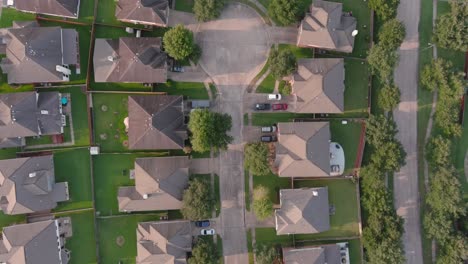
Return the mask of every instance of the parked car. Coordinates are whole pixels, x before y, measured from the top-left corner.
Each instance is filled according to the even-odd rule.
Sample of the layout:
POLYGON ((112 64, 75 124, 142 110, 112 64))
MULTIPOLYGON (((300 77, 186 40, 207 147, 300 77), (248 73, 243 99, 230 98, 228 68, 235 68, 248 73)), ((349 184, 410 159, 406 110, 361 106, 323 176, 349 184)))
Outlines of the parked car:
POLYGON ((179 72, 183 73, 185 71, 183 66, 175 66, 175 64, 172 68, 172 71, 175 72, 179 72))
POLYGON ((201 231, 201 235, 215 235, 215 230, 213 229, 202 229, 201 231))
POLYGON ((268 100, 281 100, 282 98, 281 94, 268 94, 268 100))
POLYGON ((278 104, 273 104, 272 107, 273 110, 287 110, 288 106, 286 103, 276 103, 278 104))
POLYGON ((260 111, 265 110, 269 110, 271 107, 271 105, 267 103, 260 103, 255 105, 255 110, 260 111))
POLYGON ((276 132, 277 128, 274 124, 273 126, 269 126, 263 127, 261 129, 262 133, 271 133, 276 132))
POLYGON ((196 221, 195 224, 196 227, 209 227, 210 225, 210 221, 208 220, 204 220, 200 221, 196 221))
POLYGON ((268 136, 262 136, 261 138, 261 142, 276 142, 277 140, 276 136, 270 135, 266 135, 268 136))

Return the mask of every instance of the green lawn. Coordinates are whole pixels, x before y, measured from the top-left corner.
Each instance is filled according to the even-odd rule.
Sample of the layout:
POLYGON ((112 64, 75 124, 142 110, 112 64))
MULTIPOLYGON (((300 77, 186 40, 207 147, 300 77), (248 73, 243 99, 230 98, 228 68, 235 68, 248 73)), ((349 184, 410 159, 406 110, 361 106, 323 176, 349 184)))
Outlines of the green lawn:
POLYGON ((175 10, 187 12, 193 13, 194 0, 174 0, 175 2, 175 10))
POLYGON ((312 118, 314 114, 300 114, 285 112, 280 112, 282 113, 276 112, 277 113, 273 112, 274 113, 252 113, 252 125, 255 126, 267 126, 275 124, 279 122, 292 122, 294 118, 312 118))
MULTIPOLYGON (((94 211, 92 210, 76 213, 60 214, 56 214, 56 217, 64 217, 66 216, 71 217, 72 227, 72 231, 73 233, 71 238, 67 239, 65 247, 71 251, 71 258, 69 264, 80 264, 87 263, 85 264, 97 263, 96 244, 95 238, 94 217, 94 211)), ((104 239, 101 243, 107 243, 104 239)))
POLYGON ((314 56, 314 54, 313 49, 309 48, 305 48, 297 47, 296 45, 288 44, 279 44, 278 47, 279 50, 285 50, 287 49, 291 51, 292 53, 296 58, 296 59, 305 58, 313 58, 314 56))
POLYGON ((249 176, 249 172, 246 170, 244 170, 244 179, 245 197, 245 209, 248 211, 250 211, 250 191, 249 176))
POLYGON ((359 60, 351 59, 345 59, 345 81, 344 104, 344 115, 348 117, 367 117, 368 100, 369 78, 370 74, 367 63, 359 60))
POLYGON ((0 149, 0 159, 11 159, 16 158, 16 153, 22 150, 19 148, 7 148, 5 149, 0 149))
POLYGON ((97 0, 86 0, 84 1, 80 1, 80 7, 79 16, 79 20, 83 22, 92 22, 94 18, 94 11, 95 1, 97 0))
POLYGON ((282 189, 290 189, 291 187, 290 178, 288 177, 280 177, 275 174, 271 173, 268 175, 262 176, 258 176, 254 175, 253 178, 254 189, 260 185, 266 187, 269 191, 269 197, 271 201, 275 204, 279 204, 279 190, 282 189))
POLYGON ((113 215, 120 214, 118 210, 117 196, 118 188, 122 186, 134 186, 135 181, 129 178, 129 170, 134 168, 134 161, 136 157, 151 156, 163 156, 168 153, 135 154, 122 153, 118 154, 104 154, 92 157, 93 159, 94 182, 95 188, 95 201, 96 199, 95 207, 97 212, 102 216, 113 215))
POLYGON ((249 261, 249 264, 254 264, 254 254, 253 245, 251 229, 248 229, 247 232, 247 245, 249 261))
POLYGON ((291 235, 284 235, 278 236, 277 237, 275 228, 255 228, 256 239, 256 243, 259 244, 268 244, 281 245, 284 247, 292 247, 293 245, 293 236, 291 235))
POLYGON ((209 99, 208 93, 203 83, 185 82, 175 82, 168 79, 167 83, 158 84, 154 90, 154 92, 165 92, 169 95, 182 95, 188 99, 209 99))
POLYGON ((160 218, 161 214, 146 214, 144 215, 131 215, 109 218, 98 218, 99 250, 99 263, 106 264, 117 264, 115 263, 128 264, 135 263, 136 251, 137 244, 136 237, 136 229, 139 222, 158 221, 160 218), (116 242, 117 238, 123 238, 124 242, 122 246, 119 246, 116 242))
POLYGON ((218 233, 216 240, 217 238, 216 242, 218 255, 220 257, 219 260, 219 264, 223 264, 224 260, 223 262, 223 248, 222 239, 218 233))
POLYGON ((271 73, 266 76, 266 77, 259 85, 256 90, 257 93, 273 93, 275 86, 276 79, 275 79, 271 73))
POLYGON ((0 27, 3 28, 11 27, 13 21, 24 21, 35 20, 36 15, 34 14, 21 12, 16 10, 12 8, 2 8, 2 10, 0 18, 0 27))
POLYGON ((214 174, 214 187, 213 194, 216 204, 215 203, 216 216, 218 216, 220 214, 221 208, 220 187, 220 183, 219 176, 216 174, 214 174))
POLYGON ((81 148, 79 149, 54 151, 55 179, 56 177, 56 182, 68 182, 70 201, 60 203, 59 204, 55 211, 60 211, 85 208, 93 208, 92 199, 91 174, 90 156, 88 148, 81 148))
POLYGON ((97 23, 111 24, 120 25, 124 23, 118 21, 115 16, 115 12, 116 2, 115 0, 99 0, 98 3, 98 10, 96 20, 97 23))
POLYGON ((338 143, 342 146, 345 153, 345 175, 351 174, 354 168, 358 152, 360 135, 361 133, 361 123, 348 120, 348 123, 345 125, 341 123, 341 120, 331 120, 330 123, 331 140, 338 143))
POLYGON ((453 145, 454 149, 452 153, 454 153, 454 160, 455 166, 459 174, 459 178, 462 185, 463 196, 464 200, 468 202, 468 183, 467 179, 465 175, 464 166, 464 158, 467 153, 468 149, 468 100, 466 100, 465 103, 464 119, 463 128, 463 133, 461 138, 453 141, 453 145))
POLYGON ((326 180, 311 180, 295 181, 294 184, 295 188, 312 187, 328 187, 329 199, 329 203, 335 207, 335 214, 330 216, 330 230, 321 233, 315 234, 297 235, 295 236, 296 240, 315 240, 338 237, 359 236, 358 211, 358 205, 356 191, 356 184, 351 182, 351 180, 343 179, 328 179, 326 180))
POLYGON ((127 151, 127 147, 123 145, 124 141, 128 140, 128 137, 125 131, 124 119, 128 116, 128 107, 127 103, 129 94, 109 94, 94 93, 93 98, 94 130, 95 143, 101 147, 101 151, 104 152, 127 151), (107 110, 103 111, 103 106, 107 107, 107 110))
POLYGON ((4 214, 0 209, 0 230, 4 227, 17 224, 26 223, 26 215, 8 215, 4 214))

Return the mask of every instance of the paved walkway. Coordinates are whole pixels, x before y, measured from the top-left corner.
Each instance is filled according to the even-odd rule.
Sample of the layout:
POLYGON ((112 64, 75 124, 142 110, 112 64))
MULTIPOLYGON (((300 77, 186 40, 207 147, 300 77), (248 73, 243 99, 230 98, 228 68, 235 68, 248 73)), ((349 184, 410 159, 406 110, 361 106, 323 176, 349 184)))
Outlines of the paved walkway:
POLYGON ((228 150, 220 153, 219 158, 219 168, 221 203, 220 223, 221 235, 223 242, 224 264, 248 264, 248 258, 245 217, 245 203, 243 157, 243 106, 242 102, 243 94, 250 82, 261 69, 267 58, 269 48, 268 39, 263 20, 254 10, 245 5, 233 3, 226 6, 218 20, 201 24, 196 35, 197 42, 203 50, 201 61, 201 65, 213 80, 217 87, 219 94, 216 100, 216 110, 231 115, 233 124, 230 134, 234 139, 228 150))
POLYGON ((403 217, 404 221, 404 234, 403 239, 406 261, 409 264, 423 264, 422 254, 419 207, 418 172, 417 131, 417 101, 418 79, 418 68, 419 36, 418 31, 420 12, 420 0, 401 0, 397 14, 397 19, 403 22, 406 28, 406 36, 399 50, 400 61, 395 71, 395 82, 401 91, 401 101, 397 109, 394 110, 394 117, 399 130, 397 137, 401 142, 407 154, 406 161, 406 165, 401 168, 400 172, 396 173, 394 179, 394 197, 397 214, 403 217))

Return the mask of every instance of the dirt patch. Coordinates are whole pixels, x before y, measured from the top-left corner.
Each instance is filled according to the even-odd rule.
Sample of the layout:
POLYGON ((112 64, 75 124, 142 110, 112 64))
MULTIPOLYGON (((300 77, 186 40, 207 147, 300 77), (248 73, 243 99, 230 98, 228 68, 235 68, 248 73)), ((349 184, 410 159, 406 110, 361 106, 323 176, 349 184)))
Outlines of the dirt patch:
POLYGON ((125 238, 122 236, 118 236, 116 239, 116 244, 120 247, 122 247, 125 243, 125 238))

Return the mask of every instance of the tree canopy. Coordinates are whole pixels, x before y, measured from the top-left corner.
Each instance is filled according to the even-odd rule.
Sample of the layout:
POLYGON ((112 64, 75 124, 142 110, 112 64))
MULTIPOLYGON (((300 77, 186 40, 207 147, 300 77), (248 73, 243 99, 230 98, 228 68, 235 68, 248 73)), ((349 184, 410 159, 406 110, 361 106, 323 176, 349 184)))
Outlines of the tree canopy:
POLYGON ((300 11, 299 4, 299 0, 272 0, 269 4, 268 9, 268 13, 271 18, 280 26, 285 26, 290 25, 297 22, 300 11))
POLYGON ((222 10, 225 4, 225 0, 195 0, 193 10, 197 19, 202 22, 205 21, 212 20, 220 16, 222 10))
POLYGON ((260 185, 254 189, 253 196, 253 209, 256 216, 259 220, 263 220, 267 218, 272 215, 273 211, 273 204, 271 200, 269 198, 269 190, 265 187, 260 185))
POLYGON ((396 19, 391 19, 382 25, 378 33, 378 43, 382 46, 392 50, 399 48, 405 36, 405 28, 402 22, 396 19))
POLYGON ((398 87, 393 84, 385 84, 383 88, 379 91, 378 98, 378 104, 385 112, 391 111, 399 104, 400 100, 400 91, 398 87))
POLYGON ((381 20, 385 21, 395 17, 396 16, 396 12, 399 4, 399 0, 369 0, 368 5, 370 8, 374 10, 376 14, 381 20))
POLYGON ((210 151, 211 146, 215 149, 227 149, 228 144, 232 141, 233 138, 227 134, 230 130, 232 126, 232 119, 230 115, 213 112, 206 110, 196 110, 191 113, 190 116, 188 127, 191 133, 191 142, 193 150, 199 152, 205 152, 210 151))
POLYGON ((439 18, 438 18, 435 26, 434 35, 434 40, 436 44, 443 48, 455 50, 464 52, 468 50, 468 24, 466 20, 468 16, 468 3, 465 1, 454 1, 450 1, 451 11, 448 13, 444 14, 439 18))
POLYGON ((188 264, 218 264, 220 256, 219 255, 216 249, 216 246, 211 238, 212 237, 204 238, 199 237, 192 251, 192 255, 188 260, 188 264))
POLYGON ((382 82, 387 82, 393 78, 393 74, 394 68, 398 59, 398 55, 396 51, 388 49, 384 46, 378 44, 371 47, 368 54, 367 58, 371 71, 375 75, 377 75, 382 82))
POLYGON ((270 71, 273 76, 277 79, 281 79, 282 77, 287 76, 293 73, 296 69, 297 65, 295 57, 289 49, 285 49, 281 50, 275 48, 270 51, 269 59, 270 67, 270 71))
POLYGON ((277 252, 275 248, 271 246, 263 244, 258 244, 255 249, 256 263, 259 264, 272 264, 278 256, 277 252))
POLYGON ((268 145, 264 143, 250 143, 245 146, 244 151, 244 167, 248 170, 255 175, 268 175, 271 171, 269 165, 269 152, 268 145))
POLYGON ((211 192, 210 184, 198 178, 189 181, 189 187, 184 191, 181 212, 184 218, 191 220, 199 220, 211 218, 211 214, 214 206, 214 202, 212 197, 211 192))
POLYGON ((180 24, 166 32, 163 37, 164 48, 168 55, 177 60, 183 60, 189 57, 193 53, 195 45, 194 42, 193 34, 190 30, 186 29, 183 25, 180 24))

